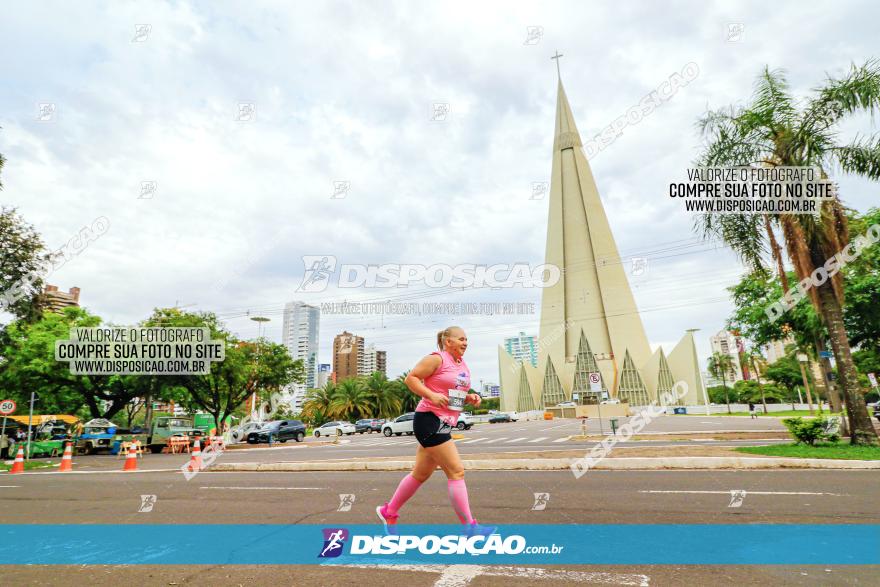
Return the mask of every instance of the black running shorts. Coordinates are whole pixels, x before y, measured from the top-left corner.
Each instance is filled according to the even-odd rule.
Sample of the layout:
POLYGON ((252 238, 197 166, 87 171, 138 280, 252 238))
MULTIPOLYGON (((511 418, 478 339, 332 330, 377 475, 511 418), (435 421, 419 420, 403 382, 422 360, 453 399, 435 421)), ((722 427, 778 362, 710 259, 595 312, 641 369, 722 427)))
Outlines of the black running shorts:
POLYGON ((422 446, 427 448, 437 446, 452 439, 451 435, 452 427, 441 420, 438 416, 431 412, 416 412, 414 416, 413 425, 413 430, 417 440, 422 446))

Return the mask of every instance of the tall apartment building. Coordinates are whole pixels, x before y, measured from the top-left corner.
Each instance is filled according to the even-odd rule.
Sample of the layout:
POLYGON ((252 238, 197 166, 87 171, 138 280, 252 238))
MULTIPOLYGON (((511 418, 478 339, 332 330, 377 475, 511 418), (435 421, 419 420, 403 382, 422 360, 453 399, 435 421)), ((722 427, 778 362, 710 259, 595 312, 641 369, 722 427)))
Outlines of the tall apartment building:
POLYGON ((537 367, 538 351, 537 337, 533 335, 527 335, 521 331, 518 336, 510 337, 504 339, 504 345, 505 349, 515 360, 530 363, 533 367, 537 367))
POLYGON ((66 307, 79 307, 80 288, 76 287, 70 288, 68 292, 59 291, 58 286, 46 284, 42 296, 42 302, 48 311, 59 313, 66 307))
POLYGON ((767 359, 767 364, 769 365, 774 363, 785 356, 785 345, 794 342, 790 337, 785 340, 779 340, 773 341, 765 345, 762 349, 767 359))
POLYGON ((374 344, 370 344, 365 349, 362 358, 359 362, 358 369, 359 375, 369 375, 375 372, 381 372, 387 376, 386 365, 386 351, 377 350, 374 344))
POLYGON ((730 356, 732 369, 727 375, 728 378, 733 377, 732 381, 728 380, 728 383, 736 382, 744 379, 743 372, 739 357, 739 350, 736 337, 731 333, 725 330, 721 330, 715 335, 710 337, 710 343, 713 354, 717 353, 730 356))
POLYGON ((345 331, 335 336, 333 344, 333 371, 335 375, 335 380, 339 382, 347 378, 359 376, 364 364, 364 338, 345 331))
POLYGON ((325 387, 327 383, 331 380, 332 366, 329 364, 319 364, 318 369, 316 385, 317 388, 321 388, 325 387))
POLYGON ((287 349, 291 357, 295 360, 302 359, 305 372, 305 382, 301 384, 291 384, 287 390, 292 396, 291 403, 295 411, 301 406, 306 390, 317 387, 318 370, 318 354, 320 311, 318 307, 309 305, 299 301, 294 301, 285 304, 282 331, 282 343, 287 349))

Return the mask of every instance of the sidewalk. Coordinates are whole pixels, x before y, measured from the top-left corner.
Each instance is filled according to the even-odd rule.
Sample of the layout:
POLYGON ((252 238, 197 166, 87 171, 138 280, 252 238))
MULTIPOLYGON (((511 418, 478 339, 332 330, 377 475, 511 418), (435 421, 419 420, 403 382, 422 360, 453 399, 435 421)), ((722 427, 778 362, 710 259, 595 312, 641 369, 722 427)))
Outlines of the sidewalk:
MULTIPOLYGON (((880 469, 880 461, 785 458, 754 455, 747 456, 724 447, 703 446, 614 448, 611 456, 601 460, 592 468, 602 470, 662 470, 685 469, 880 469)), ((346 459, 298 462, 258 463, 218 463, 209 470, 214 472, 343 471, 409 471, 413 465, 414 457, 380 457, 367 460, 346 459)), ((469 455, 461 460, 468 471, 532 470, 536 471, 569 470, 572 460, 587 456, 590 452, 582 450, 518 452, 469 455)))

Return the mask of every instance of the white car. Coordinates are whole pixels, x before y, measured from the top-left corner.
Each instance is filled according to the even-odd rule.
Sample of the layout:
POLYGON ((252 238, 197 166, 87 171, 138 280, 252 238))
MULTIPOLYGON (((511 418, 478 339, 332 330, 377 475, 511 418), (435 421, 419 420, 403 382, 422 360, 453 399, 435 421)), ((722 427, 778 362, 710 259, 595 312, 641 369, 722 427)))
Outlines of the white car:
POLYGON ((413 426, 414 412, 410 412, 402 415, 392 421, 386 421, 382 428, 384 436, 389 437, 393 435, 399 436, 402 434, 413 435, 413 426))
POLYGON ((232 428, 231 433, 232 440, 237 443, 245 442, 248 436, 251 432, 255 432, 263 428, 266 423, 258 422, 248 422, 243 425, 232 428))
POLYGON ((348 422, 336 421, 332 421, 326 423, 314 430, 314 435, 317 439, 322 436, 339 436, 343 434, 348 435, 353 435, 356 431, 356 427, 352 424, 348 422))
POLYGON ((474 424, 474 420, 472 416, 467 412, 461 412, 459 415, 456 426, 456 429, 461 430, 467 430, 471 428, 474 424))

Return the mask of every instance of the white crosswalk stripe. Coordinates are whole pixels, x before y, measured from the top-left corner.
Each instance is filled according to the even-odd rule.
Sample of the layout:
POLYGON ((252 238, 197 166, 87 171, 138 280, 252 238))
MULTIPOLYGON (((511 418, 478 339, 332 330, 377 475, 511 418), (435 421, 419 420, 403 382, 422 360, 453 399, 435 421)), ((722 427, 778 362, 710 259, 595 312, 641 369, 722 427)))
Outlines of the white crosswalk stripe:
POLYGON ((547 440, 548 437, 541 437, 528 441, 531 443, 536 443, 545 440, 547 440))
POLYGON ((502 441, 507 439, 507 437, 499 437, 501 438, 496 438, 488 440, 487 443, 488 444, 502 441))
POLYGON ((568 437, 563 437, 552 441, 555 443, 564 442, 568 440, 568 437))
POLYGON ((520 437, 522 438, 511 439, 513 440, 509 440, 505 443, 515 443, 523 441, 528 439, 528 437, 520 437))
POLYGON ((461 441, 462 444, 470 444, 480 442, 487 439, 483 438, 475 438, 473 439, 468 440, 464 441, 461 441))

